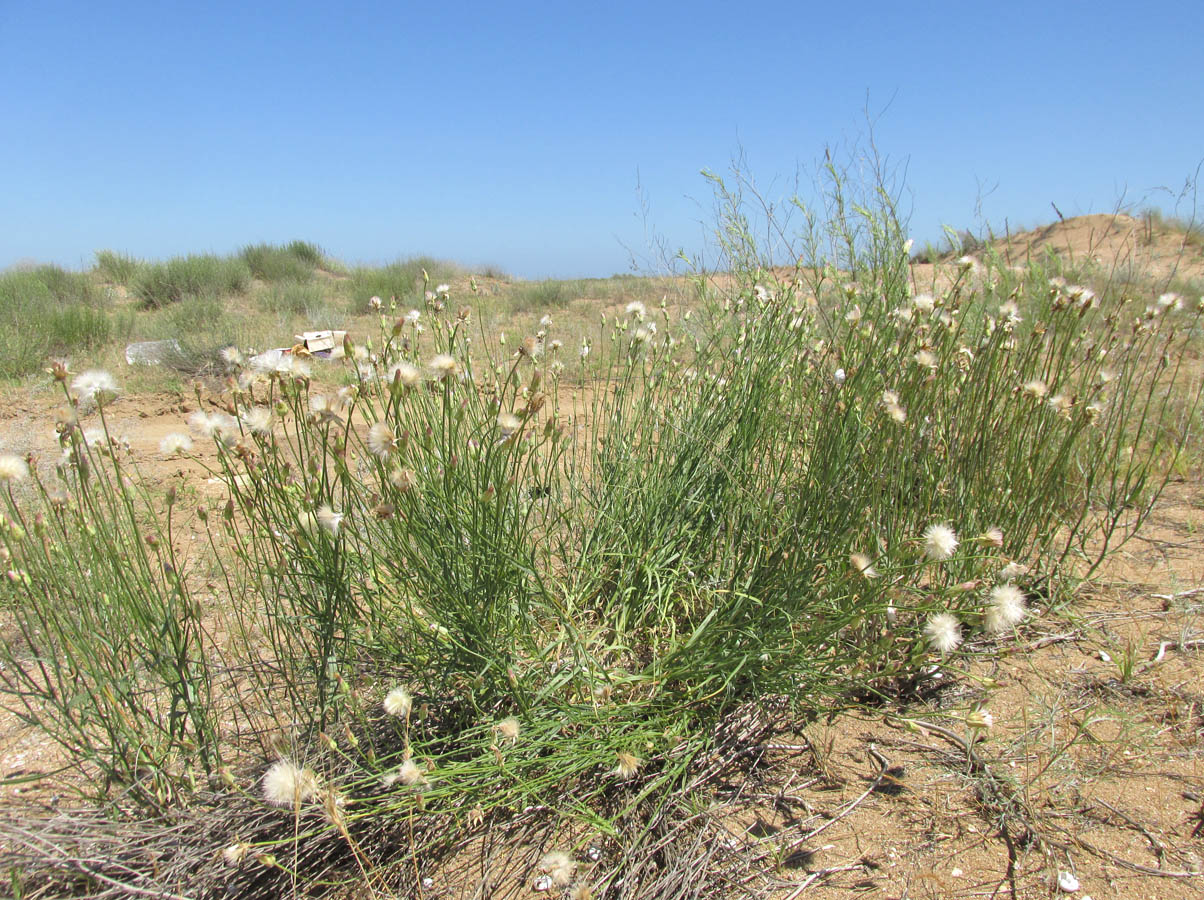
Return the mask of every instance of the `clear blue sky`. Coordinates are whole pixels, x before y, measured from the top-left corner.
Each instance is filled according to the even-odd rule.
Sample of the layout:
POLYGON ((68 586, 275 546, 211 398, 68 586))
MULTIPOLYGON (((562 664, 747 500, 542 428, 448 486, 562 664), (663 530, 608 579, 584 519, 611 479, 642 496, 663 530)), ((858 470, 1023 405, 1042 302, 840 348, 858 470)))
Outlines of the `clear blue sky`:
POLYGON ((840 145, 863 132, 866 105, 876 112, 879 149, 907 167, 914 236, 935 239, 942 223, 973 227, 980 192, 982 214, 994 225, 1048 222, 1053 200, 1065 214, 1108 211, 1121 199, 1160 205, 1204 160, 1204 7, 1199 0, 1173 2, 845 3, 434 3, 83 2, 0 0, 0 268, 25 258, 86 267, 101 247, 154 258, 195 251, 229 252, 248 242, 308 239, 344 260, 377 262, 422 252, 475 265, 493 263, 524 277, 606 275, 629 268, 625 245, 643 248, 637 179, 647 199, 650 224, 672 244, 694 248, 710 204, 700 168, 722 169, 741 146, 759 183, 786 189, 797 168, 812 169, 827 145, 840 145))

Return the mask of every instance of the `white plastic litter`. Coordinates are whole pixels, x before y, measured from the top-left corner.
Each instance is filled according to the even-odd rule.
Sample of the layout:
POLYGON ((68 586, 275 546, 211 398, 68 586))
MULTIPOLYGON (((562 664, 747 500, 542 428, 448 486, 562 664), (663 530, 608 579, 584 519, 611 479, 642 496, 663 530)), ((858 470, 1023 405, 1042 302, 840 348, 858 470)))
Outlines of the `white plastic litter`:
POLYGON ((1072 893, 1078 891, 1080 887, 1080 882, 1074 874, 1069 872, 1060 872, 1057 880, 1058 886, 1063 892, 1072 893))
POLYGON ((173 357, 179 357, 184 351, 176 338, 167 340, 149 341, 132 343, 126 347, 125 356, 128 365, 157 365, 173 357))

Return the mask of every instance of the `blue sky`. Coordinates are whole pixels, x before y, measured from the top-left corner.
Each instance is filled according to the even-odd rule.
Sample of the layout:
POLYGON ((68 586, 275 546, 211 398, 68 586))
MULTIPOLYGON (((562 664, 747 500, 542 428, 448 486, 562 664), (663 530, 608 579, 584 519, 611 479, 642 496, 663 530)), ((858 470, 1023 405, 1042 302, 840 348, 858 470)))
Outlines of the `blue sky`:
POLYGON ((310 239, 343 260, 373 262, 424 253, 476 266, 491 263, 524 277, 607 275, 629 269, 629 250, 644 248, 643 201, 649 225, 671 245, 695 250, 711 206, 700 168, 722 170, 741 148, 757 181, 772 195, 814 169, 826 146, 843 147, 865 135, 865 109, 874 113, 876 145, 895 163, 905 165, 912 233, 920 240, 939 238, 941 224, 1038 224, 1052 218, 1051 200, 1066 214, 1110 211, 1119 201, 1165 206, 1204 159, 1204 12, 1198 0, 1133 4, 1116 2, 893 3, 318 3, 0 2, 0 197, 0 267, 31 259, 85 267, 102 247, 153 258, 198 251, 229 252, 248 242, 310 239))

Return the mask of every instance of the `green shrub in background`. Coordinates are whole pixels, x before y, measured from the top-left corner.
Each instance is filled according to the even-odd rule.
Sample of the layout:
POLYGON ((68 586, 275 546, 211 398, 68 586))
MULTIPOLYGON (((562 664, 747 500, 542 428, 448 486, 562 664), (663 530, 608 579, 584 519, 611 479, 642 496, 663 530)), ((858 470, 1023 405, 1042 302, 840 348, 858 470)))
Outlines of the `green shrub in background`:
POLYGON ((56 266, 41 266, 31 270, 0 274, 0 377, 17 377, 45 368, 49 357, 90 350, 102 346, 121 328, 123 320, 111 312, 109 298, 84 274, 68 272, 56 266))
POLYGON ((248 287, 251 277, 251 270, 243 259, 221 257, 210 254, 195 254, 183 257, 177 257, 161 263, 146 263, 133 280, 132 290, 144 308, 157 308, 190 297, 210 296, 215 297, 241 293, 248 287))
POLYGON ((108 250, 102 250, 95 253, 96 261, 94 269, 104 280, 116 285, 129 286, 140 270, 143 264, 140 260, 128 255, 108 250))
POLYGON ((314 244, 301 241, 294 241, 285 246, 266 244, 250 245, 242 249, 239 255, 255 278, 272 283, 284 281, 293 282, 302 282, 312 279, 315 270, 324 262, 321 250, 314 244))

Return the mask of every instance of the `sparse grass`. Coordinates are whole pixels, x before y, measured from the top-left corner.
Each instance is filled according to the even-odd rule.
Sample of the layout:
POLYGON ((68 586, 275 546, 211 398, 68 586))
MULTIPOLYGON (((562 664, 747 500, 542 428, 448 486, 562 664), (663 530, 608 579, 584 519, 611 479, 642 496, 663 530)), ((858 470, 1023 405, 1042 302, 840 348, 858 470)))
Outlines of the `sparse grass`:
POLYGON ((1142 210, 1140 216, 1143 227, 1143 239, 1146 244, 1152 243, 1159 232, 1171 232, 1180 236, 1184 247, 1197 252, 1204 251, 1204 223, 1181 217, 1167 214, 1156 208, 1142 210))
POLYGON ((96 251, 94 271, 104 280, 112 284, 128 287, 137 276, 143 267, 143 262, 129 255, 109 250, 96 251))
POLYGON ((144 308, 157 308, 189 298, 216 297, 242 293, 250 284, 251 270, 242 258, 227 258, 209 254, 196 254, 183 257, 177 257, 162 263, 147 263, 133 281, 132 291, 144 308))
POLYGON ((257 305, 265 311, 277 314, 306 316, 325 311, 328 303, 329 288, 309 280, 301 281, 283 280, 272 284, 264 290, 256 294, 257 305))

